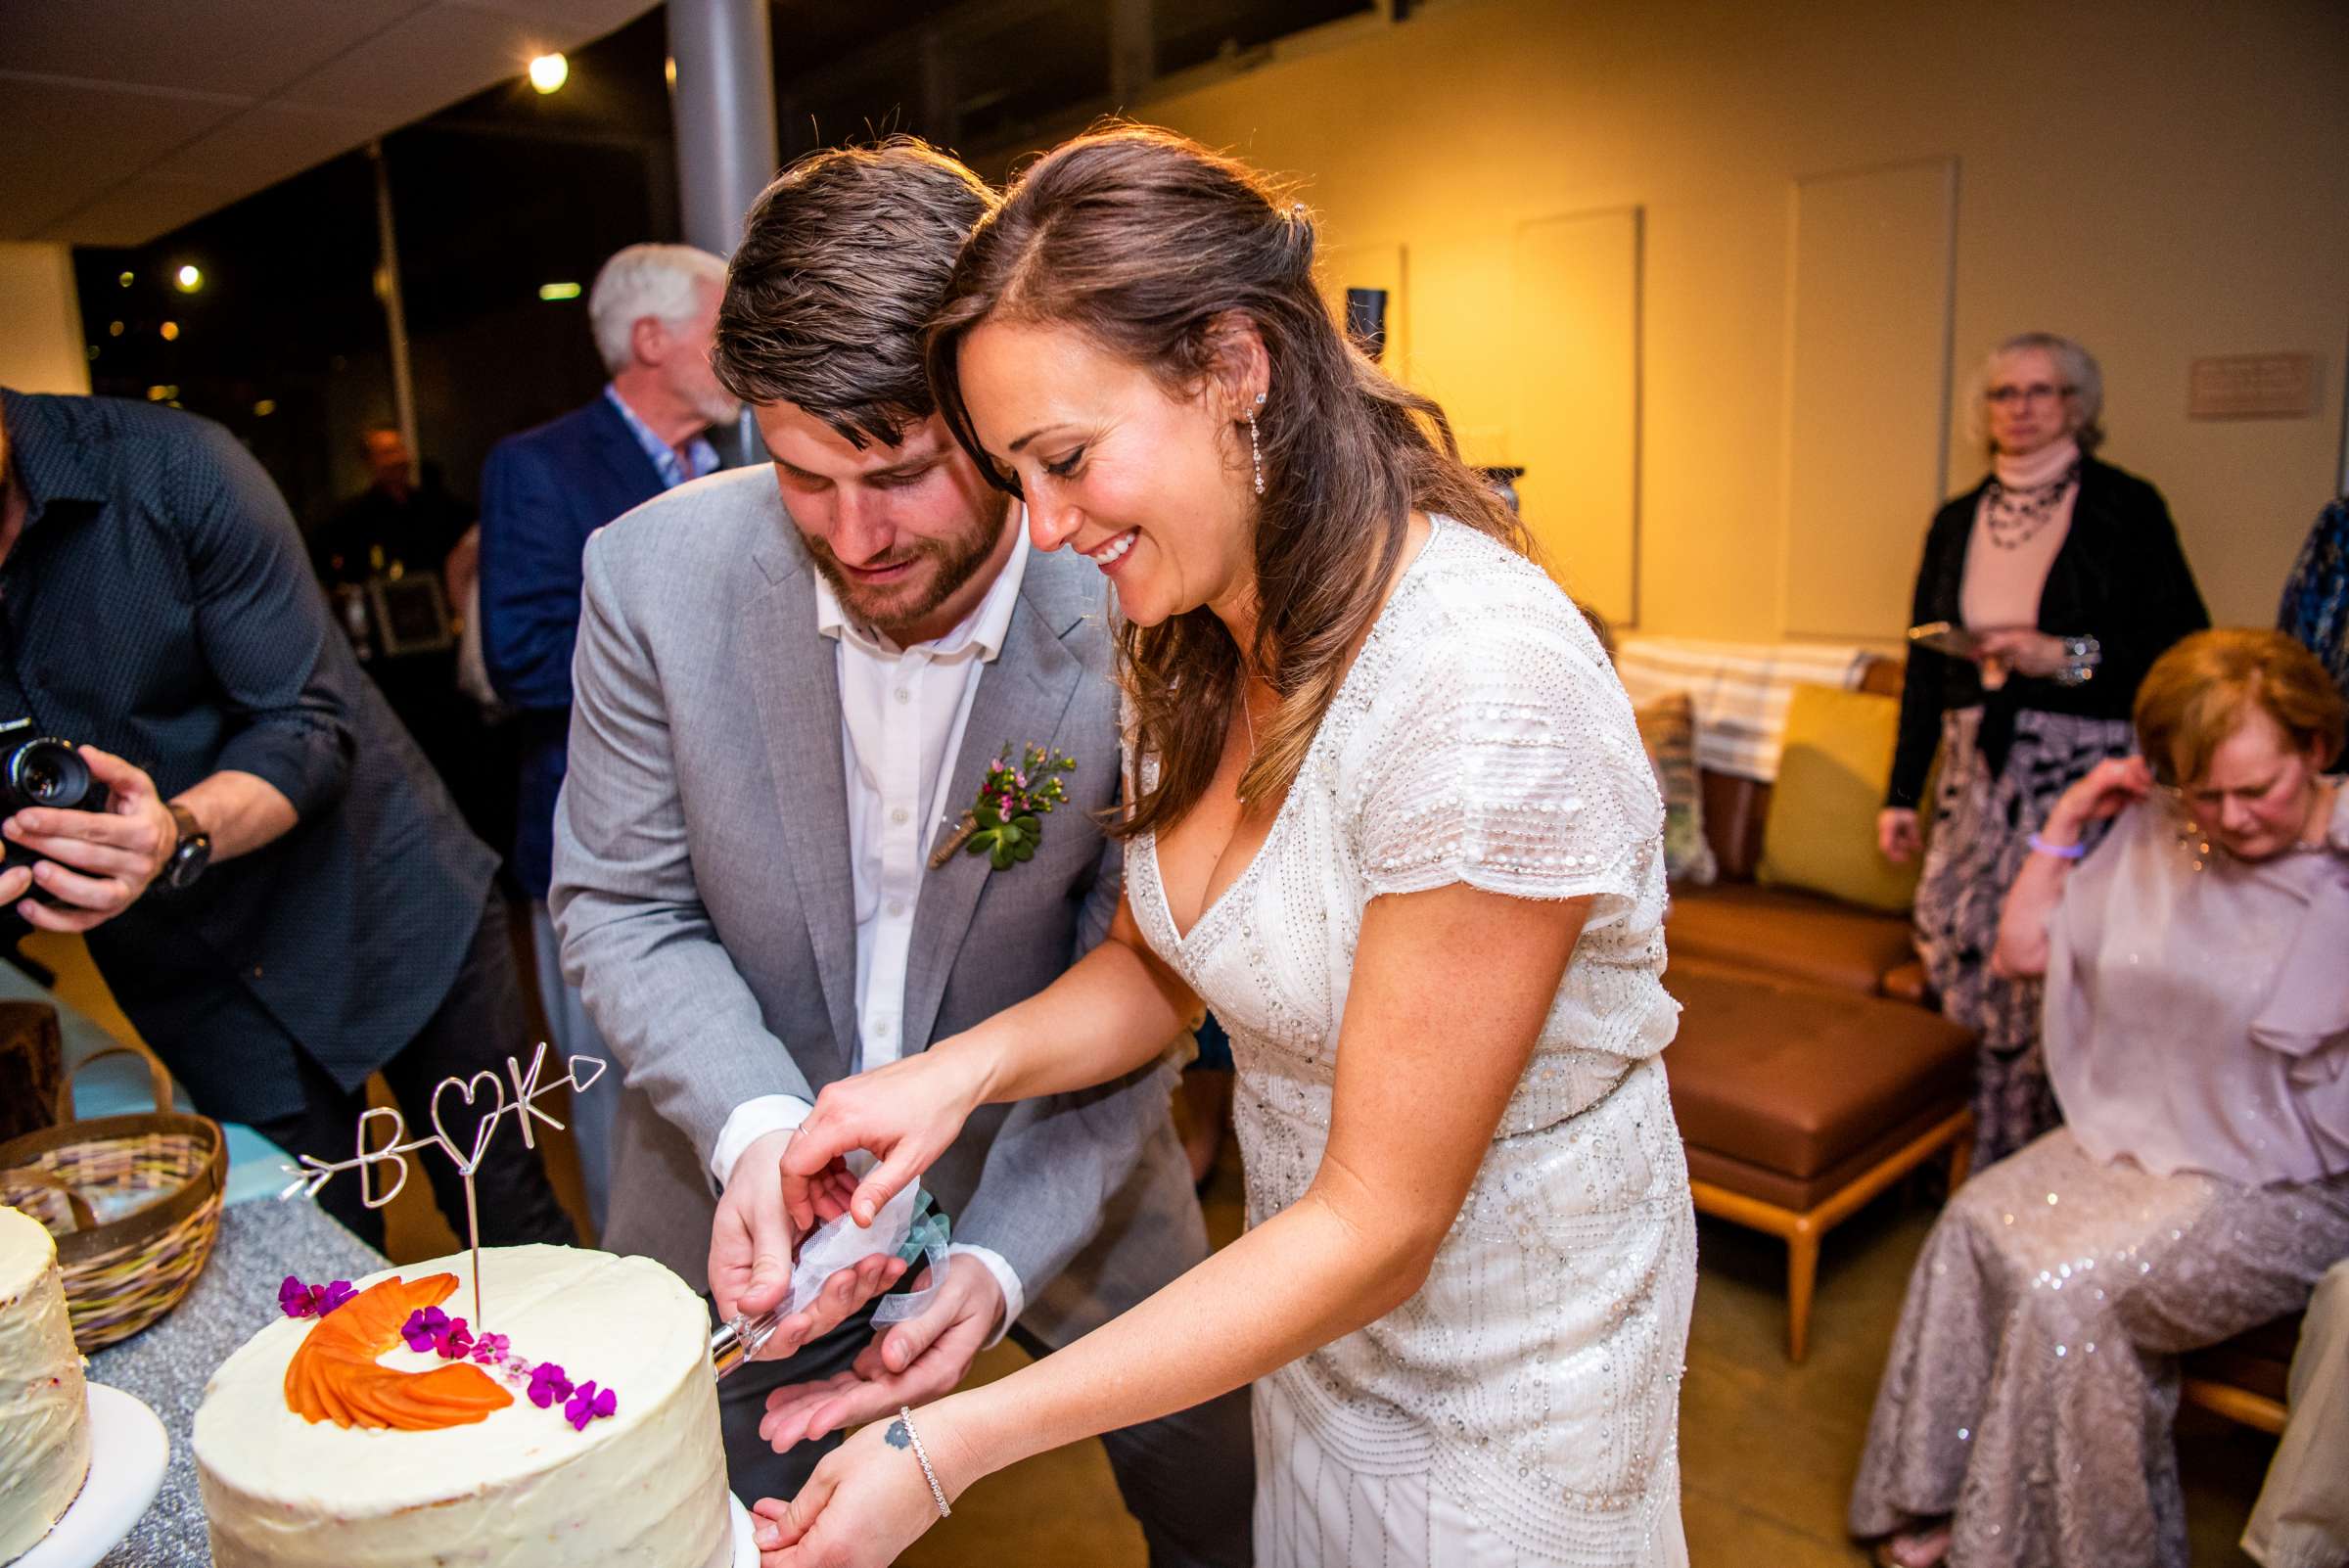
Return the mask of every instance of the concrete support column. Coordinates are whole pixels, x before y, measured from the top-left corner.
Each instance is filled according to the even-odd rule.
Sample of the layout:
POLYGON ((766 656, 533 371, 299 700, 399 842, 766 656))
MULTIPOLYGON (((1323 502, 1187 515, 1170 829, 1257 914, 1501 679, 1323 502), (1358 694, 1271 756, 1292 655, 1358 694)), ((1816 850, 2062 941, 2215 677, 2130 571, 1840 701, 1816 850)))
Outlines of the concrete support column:
MULTIPOLYGON (((722 255, 731 254, 750 204, 777 172, 771 32, 767 0, 667 0, 668 47, 675 70, 671 99, 677 153, 682 228, 686 242, 722 255)), ((727 466, 764 460, 756 429, 746 412, 736 430, 710 433, 727 466)))

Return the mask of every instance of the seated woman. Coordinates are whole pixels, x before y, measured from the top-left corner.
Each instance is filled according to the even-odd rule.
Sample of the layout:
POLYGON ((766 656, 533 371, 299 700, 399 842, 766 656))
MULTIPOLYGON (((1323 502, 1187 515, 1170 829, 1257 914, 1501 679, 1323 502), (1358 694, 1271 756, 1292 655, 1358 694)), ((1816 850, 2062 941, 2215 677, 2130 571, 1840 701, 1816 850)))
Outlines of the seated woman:
POLYGON ((1915 1263, 1848 1514, 1854 1536, 1880 1540, 1877 1560, 1920 1568, 1948 1557, 1970 1568, 2185 1567, 2188 1554, 2171 1428, 2180 1390, 2175 1357, 2300 1308, 2349 1240, 2349 802, 2323 770, 2343 742, 2344 702, 2313 656, 2277 631, 2218 630, 2188 636, 2152 665, 2134 708, 2142 757, 2102 761, 2057 800, 2005 906, 1995 960, 2010 975, 2046 975, 2045 1052, 2066 1125, 1983 1172, 1954 1197, 1915 1263))

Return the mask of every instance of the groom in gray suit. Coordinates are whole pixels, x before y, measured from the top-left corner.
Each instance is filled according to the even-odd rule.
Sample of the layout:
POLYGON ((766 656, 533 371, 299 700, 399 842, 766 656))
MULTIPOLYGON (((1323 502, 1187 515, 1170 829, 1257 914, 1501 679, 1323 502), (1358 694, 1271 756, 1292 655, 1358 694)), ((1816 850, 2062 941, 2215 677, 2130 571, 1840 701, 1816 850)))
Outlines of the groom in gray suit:
MULTIPOLYGON (((551 903, 569 976, 624 1072, 606 1245, 658 1258, 709 1294, 720 1318, 781 1300, 798 1241, 780 1202, 779 1155, 824 1084, 924 1048, 1040 990, 1104 934, 1120 894, 1120 856, 1093 817, 1118 800, 1120 763, 1103 584, 1089 562, 1030 551, 1022 511, 989 486, 938 418, 921 366, 918 338, 963 238, 993 199, 970 170, 917 143, 900 141, 803 160, 760 196, 730 268, 714 356, 721 379, 754 409, 776 462, 674 488, 594 534, 585 553, 568 777, 557 812, 551 903), (939 854, 994 759, 1035 746, 1076 760, 1032 858, 997 870, 987 855, 939 854)), ((1040 1356, 1130 1306, 1205 1257, 1204 1227, 1168 1114, 1168 1073, 1155 1068, 1094 1091, 983 1110, 924 1179, 953 1220, 955 1243, 928 1309, 875 1336, 866 1275, 840 1274, 759 1361, 720 1387, 731 1482, 742 1497, 790 1496, 844 1428, 942 1396, 1006 1331, 1040 1356)), ((1245 1564, 1253 1481, 1244 1392, 1104 1440, 1155 1564, 1245 1564)))

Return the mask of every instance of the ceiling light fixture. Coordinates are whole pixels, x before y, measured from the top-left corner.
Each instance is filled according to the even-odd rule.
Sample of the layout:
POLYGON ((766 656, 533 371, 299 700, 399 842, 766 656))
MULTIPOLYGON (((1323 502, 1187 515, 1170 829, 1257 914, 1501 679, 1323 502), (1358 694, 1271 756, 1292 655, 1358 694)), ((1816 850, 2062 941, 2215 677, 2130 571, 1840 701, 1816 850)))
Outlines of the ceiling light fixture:
POLYGON ((533 58, 529 64, 528 76, 532 87, 542 95, 551 94, 561 89, 568 81, 569 68, 566 56, 561 53, 550 53, 533 58))

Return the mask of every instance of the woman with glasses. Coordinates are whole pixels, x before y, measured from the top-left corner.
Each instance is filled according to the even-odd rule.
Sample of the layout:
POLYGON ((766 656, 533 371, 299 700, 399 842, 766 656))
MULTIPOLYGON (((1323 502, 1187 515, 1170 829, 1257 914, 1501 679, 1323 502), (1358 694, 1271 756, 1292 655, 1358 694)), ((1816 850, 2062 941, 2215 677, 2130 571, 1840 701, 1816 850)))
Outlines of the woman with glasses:
POLYGON ((1985 360, 1972 409, 1994 465, 1981 484, 1945 505, 1932 522, 1913 594, 1912 625, 1943 623, 1950 630, 1910 652, 1892 777, 1877 832, 1886 857, 1905 862, 1920 850, 1918 807, 1939 751, 1933 828, 1914 906, 1917 944, 1945 1014, 1979 1034, 1974 1166, 1978 1170, 2043 1133, 2058 1119, 2039 1056, 2039 983, 1993 975, 1989 963, 2002 902, 2051 802, 2096 763, 2130 751, 2129 710, 2144 670, 2169 646, 2209 621, 2163 498, 2152 485, 2093 456, 2102 439, 2100 369, 2079 343, 2050 333, 2027 333, 2004 341, 1985 360))
POLYGON ((2171 1424, 2179 1397, 2176 1357, 2303 1308, 2325 1270, 2349 1250, 2349 794, 2324 770, 2341 751, 2345 703, 2316 659, 2280 631, 2227 629, 2191 635, 2154 663, 2135 703, 2142 756, 2102 760, 2063 793, 2028 843, 2029 860, 2008 895, 1994 960, 2003 974, 2046 979, 2046 1062, 2066 1125, 1976 1176, 1952 1199, 1918 1257, 1878 1396, 1848 1519, 1855 1536, 1880 1539, 1878 1560, 1917 1568, 1948 1558, 1974 1568, 2185 1567, 2188 1547, 2171 1424))

